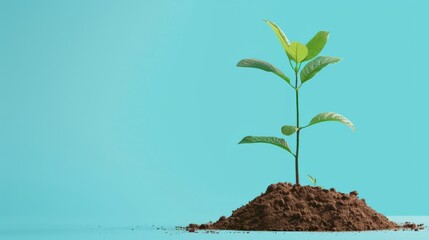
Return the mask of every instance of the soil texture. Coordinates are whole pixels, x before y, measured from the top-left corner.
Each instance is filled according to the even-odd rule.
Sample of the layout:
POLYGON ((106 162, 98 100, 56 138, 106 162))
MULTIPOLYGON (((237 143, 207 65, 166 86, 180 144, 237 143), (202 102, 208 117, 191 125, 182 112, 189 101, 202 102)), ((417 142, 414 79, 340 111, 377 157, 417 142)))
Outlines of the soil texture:
POLYGON ((231 230, 254 231, 357 231, 380 230, 398 230, 404 227, 410 229, 424 226, 409 223, 410 227, 401 226, 389 220, 383 215, 377 212, 367 205, 365 199, 360 199, 357 192, 353 191, 348 194, 335 191, 335 189, 324 189, 317 187, 294 185, 290 183, 278 183, 269 185, 266 191, 247 204, 234 211, 230 217, 222 216, 217 222, 206 224, 191 224, 187 227, 188 231, 203 230, 231 230))

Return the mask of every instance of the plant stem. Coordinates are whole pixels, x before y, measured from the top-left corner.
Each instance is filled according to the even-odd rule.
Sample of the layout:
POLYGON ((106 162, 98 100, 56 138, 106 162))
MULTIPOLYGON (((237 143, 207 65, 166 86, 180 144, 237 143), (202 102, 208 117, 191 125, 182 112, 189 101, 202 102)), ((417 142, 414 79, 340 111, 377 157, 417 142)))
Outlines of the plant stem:
POLYGON ((295 78, 296 76, 295 82, 296 102, 296 126, 298 129, 296 133, 296 144, 295 163, 295 168, 296 180, 296 184, 299 184, 299 167, 298 163, 299 157, 299 149, 300 137, 299 118, 299 97, 298 78, 298 68, 296 68, 295 71, 295 78))

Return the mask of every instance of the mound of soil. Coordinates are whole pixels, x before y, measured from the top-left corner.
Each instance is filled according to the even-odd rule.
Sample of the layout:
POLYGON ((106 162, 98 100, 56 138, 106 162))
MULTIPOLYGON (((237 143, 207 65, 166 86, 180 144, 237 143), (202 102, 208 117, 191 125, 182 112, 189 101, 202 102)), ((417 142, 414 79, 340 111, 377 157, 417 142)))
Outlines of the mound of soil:
POLYGON ((332 188, 328 190, 317 187, 293 185, 289 183, 277 183, 269 186, 266 191, 246 205, 235 210, 229 218, 222 216, 217 222, 213 223, 197 225, 198 224, 191 224, 186 228, 190 231, 194 231, 199 229, 210 230, 243 230, 247 231, 251 230, 264 231, 355 231, 378 230, 396 230, 400 228, 396 223, 390 221, 383 215, 378 213, 367 205, 364 199, 359 199, 357 191, 353 191, 348 194, 337 192, 332 188))

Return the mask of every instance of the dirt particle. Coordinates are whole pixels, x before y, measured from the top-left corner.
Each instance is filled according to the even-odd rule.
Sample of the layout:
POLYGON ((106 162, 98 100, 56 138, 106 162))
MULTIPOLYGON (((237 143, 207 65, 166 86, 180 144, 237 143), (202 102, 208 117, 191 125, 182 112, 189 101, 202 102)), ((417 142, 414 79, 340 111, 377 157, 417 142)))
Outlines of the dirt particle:
POLYGON ((279 206, 284 206, 285 205, 285 201, 282 199, 277 199, 276 201, 275 199, 275 204, 279 206))
POLYGON ((350 196, 356 196, 354 197, 358 196, 358 192, 356 191, 352 191, 351 193, 350 191, 350 196))
POLYGON ((277 185, 273 184, 269 185, 266 191, 267 193, 275 191, 277 189, 277 185))
POLYGON ((344 195, 340 198, 343 200, 348 200, 351 198, 349 196, 345 195, 344 195))
POLYGON ((298 202, 294 205, 298 208, 304 208, 305 206, 306 205, 302 202, 298 202))
POLYGON ((336 211, 337 209, 334 204, 330 203, 325 206, 325 211, 336 211))
POLYGON ((299 212, 295 213, 292 215, 293 220, 294 219, 298 219, 298 220, 302 218, 302 214, 299 212))

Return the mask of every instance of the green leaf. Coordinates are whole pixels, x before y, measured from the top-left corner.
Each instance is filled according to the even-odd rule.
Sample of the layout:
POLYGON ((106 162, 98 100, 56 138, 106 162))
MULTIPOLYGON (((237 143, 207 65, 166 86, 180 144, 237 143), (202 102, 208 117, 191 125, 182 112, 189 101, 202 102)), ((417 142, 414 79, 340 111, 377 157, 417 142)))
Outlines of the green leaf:
POLYGON ((297 131, 297 127, 293 126, 286 125, 282 127, 281 130, 283 134, 288 136, 291 135, 297 131))
POLYGON ((266 20, 264 20, 271 28, 274 32, 278 38, 282 46, 283 46, 284 50, 286 50, 290 44, 289 40, 288 39, 281 29, 280 27, 279 27, 273 22, 266 20))
POLYGON ((309 80, 317 74, 318 72, 329 64, 333 64, 336 63, 342 59, 336 57, 320 56, 307 63, 300 73, 301 83, 302 84, 309 80))
POLYGON ((308 176, 310 180, 313 184, 315 187, 317 182, 316 179, 309 175, 308 176))
POLYGON ((292 42, 286 50, 287 56, 288 54, 289 59, 293 60, 298 63, 301 62, 307 57, 308 51, 307 47, 302 44, 298 42, 292 42))
POLYGON ((323 49, 328 40, 329 32, 323 31, 319 31, 306 45, 306 46, 308 49, 308 54, 305 60, 309 60, 313 58, 319 54, 323 49))
POLYGON ((252 143, 265 143, 274 145, 286 150, 287 151, 293 155, 287 143, 284 139, 275 137, 271 137, 255 136, 245 136, 239 143, 239 144, 252 143))
POLYGON ((354 125, 350 120, 343 116, 339 114, 332 112, 324 112, 315 116, 306 127, 315 124, 322 122, 329 121, 335 121, 340 122, 348 126, 353 130, 355 129, 354 126, 354 125))
POLYGON ((242 67, 255 68, 260 69, 265 71, 274 73, 275 74, 283 79, 290 84, 290 79, 286 76, 284 75, 282 71, 273 65, 267 62, 261 60, 255 59, 243 59, 237 63, 237 67, 242 67))

